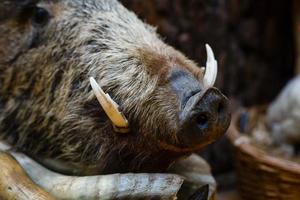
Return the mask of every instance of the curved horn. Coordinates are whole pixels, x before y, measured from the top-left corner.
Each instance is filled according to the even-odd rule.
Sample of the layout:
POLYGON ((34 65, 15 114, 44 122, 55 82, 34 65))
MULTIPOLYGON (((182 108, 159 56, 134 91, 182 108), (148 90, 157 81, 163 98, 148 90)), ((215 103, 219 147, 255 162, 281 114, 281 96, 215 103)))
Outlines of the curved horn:
POLYGON ((212 87, 214 84, 216 80, 218 68, 217 70, 217 61, 215 59, 214 54, 211 48, 208 44, 206 44, 207 58, 206 67, 204 76, 203 81, 204 87, 212 87))
POLYGON ((114 101, 113 101, 109 95, 105 93, 93 77, 90 78, 90 83, 94 93, 103 109, 113 124, 116 132, 125 133, 129 132, 129 126, 128 121, 124 115, 120 112, 118 108, 119 108, 118 104, 114 101))
POLYGON ((34 183, 23 169, 13 157, 9 154, 1 150, 2 147, 0 143, 0 168, 1 172, 0 181, 0 199, 7 199, 30 200, 55 200, 53 197, 34 183))
POLYGON ((180 188, 184 180, 179 176, 174 174, 114 174, 110 175, 88 176, 84 177, 68 176, 62 175, 48 170, 22 154, 17 153, 13 153, 13 155, 35 183, 47 191, 57 199, 80 199, 84 200, 109 199, 151 199, 159 196, 162 199, 176 199, 176 195, 180 188))
MULTIPOLYGON (((159 197, 162 199, 176 199, 177 193, 183 183, 183 179, 181 176, 173 174, 150 174, 146 173, 134 174, 130 173, 126 174, 118 174, 89 176, 68 176, 51 171, 38 163, 23 153, 15 152, 10 146, 6 146, 0 139, 0 162, 1 160, 1 151, 4 150, 15 158, 24 170, 36 185, 36 187, 40 187, 55 198, 60 199, 80 199, 84 200, 113 199, 155 199, 159 197)), ((42 198, 33 198, 36 196, 29 196, 31 197, 27 196, 26 200, 31 200, 35 199, 42 200, 42 198)), ((13 169, 9 168, 12 172, 11 177, 16 178, 15 174, 13 169)), ((4 171, 1 167, 7 162, 0 164, 0 170, 4 171)), ((0 179, 4 181, 5 184, 6 179, 0 179)), ((0 183, 0 192, 2 187, 0 183)), ((16 192, 21 191, 22 190, 16 190, 16 192)))

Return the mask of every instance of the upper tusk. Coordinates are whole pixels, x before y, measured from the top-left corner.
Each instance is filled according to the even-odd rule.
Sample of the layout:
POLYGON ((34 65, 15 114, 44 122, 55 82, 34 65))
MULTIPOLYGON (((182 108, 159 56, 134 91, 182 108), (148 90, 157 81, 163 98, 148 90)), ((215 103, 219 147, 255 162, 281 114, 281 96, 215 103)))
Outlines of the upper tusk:
POLYGON ((119 108, 118 104, 114 101, 113 101, 109 95, 105 93, 93 77, 90 78, 90 83, 94 93, 96 95, 97 99, 105 112, 113 124, 116 131, 124 133, 129 132, 129 126, 128 121, 124 115, 120 112, 118 108, 119 108))
POLYGON ((204 77, 203 79, 204 87, 213 87, 214 84, 216 80, 218 68, 217 70, 217 61, 215 59, 214 54, 211 48, 208 44, 206 44, 207 58, 206 67, 204 77))

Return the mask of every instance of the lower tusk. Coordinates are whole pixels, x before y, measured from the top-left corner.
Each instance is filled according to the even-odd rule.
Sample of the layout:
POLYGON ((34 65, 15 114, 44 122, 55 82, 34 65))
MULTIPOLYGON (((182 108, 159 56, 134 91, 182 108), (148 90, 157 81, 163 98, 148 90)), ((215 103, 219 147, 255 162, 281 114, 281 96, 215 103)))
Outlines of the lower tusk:
POLYGON ((203 81, 204 87, 213 87, 213 86, 215 83, 217 75, 217 70, 218 72, 217 65, 217 61, 215 59, 214 54, 211 48, 208 44, 206 44, 207 58, 206 67, 204 76, 203 81))
POLYGON ((90 78, 90 83, 94 93, 97 98, 98 101, 109 118, 114 126, 114 129, 116 132, 125 133, 129 132, 129 126, 128 121, 124 115, 119 111, 119 107, 117 103, 111 99, 111 97, 102 90, 102 89, 93 77, 90 78))

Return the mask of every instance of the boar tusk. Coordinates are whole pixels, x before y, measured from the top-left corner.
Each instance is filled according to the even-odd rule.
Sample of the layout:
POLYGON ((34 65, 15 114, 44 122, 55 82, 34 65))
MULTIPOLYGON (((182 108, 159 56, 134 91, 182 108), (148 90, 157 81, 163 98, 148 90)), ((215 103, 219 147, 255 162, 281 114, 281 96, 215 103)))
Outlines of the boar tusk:
POLYGON ((103 109, 113 124, 114 128, 116 132, 126 133, 129 132, 129 126, 128 121, 124 115, 120 112, 118 108, 119 108, 118 104, 114 101, 113 101, 109 95, 105 93, 93 77, 90 78, 90 83, 94 93, 103 109))
POLYGON ((204 76, 203 81, 204 87, 208 88, 213 86, 216 80, 217 74, 217 61, 215 59, 214 54, 211 48, 208 44, 206 44, 207 58, 206 67, 204 76))

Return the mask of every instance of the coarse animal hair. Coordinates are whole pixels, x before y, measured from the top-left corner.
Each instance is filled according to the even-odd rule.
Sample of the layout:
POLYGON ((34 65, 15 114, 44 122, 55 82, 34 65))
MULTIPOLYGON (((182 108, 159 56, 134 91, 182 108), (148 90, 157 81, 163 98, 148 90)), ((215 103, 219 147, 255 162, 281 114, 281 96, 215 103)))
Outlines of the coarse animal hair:
MULTIPOLYGON (((191 61, 179 52, 163 42, 154 28, 138 19, 135 14, 129 11, 116 0, 41 0, 31 1, 20 5, 18 1, 3 1, 2 6, 7 2, 19 5, 17 14, 1 16, 0 25, 0 137, 30 155, 57 160, 65 161, 91 169, 97 168, 97 173, 156 171, 163 171, 176 159, 191 152, 173 152, 162 147, 160 142, 180 147, 181 143, 175 134, 180 131, 178 113, 182 105, 173 91, 168 81, 170 70, 182 69, 200 83, 203 77, 200 69, 191 61), (114 131, 110 122, 98 103, 91 90, 88 80, 91 76, 96 78, 104 90, 109 93, 118 104, 130 123, 131 132, 125 136, 119 134, 114 131), (48 24, 39 25, 33 22, 32 11, 37 7, 45 8, 51 15, 51 19, 48 24)), ((86 170, 85 174, 94 173, 86 170)))

